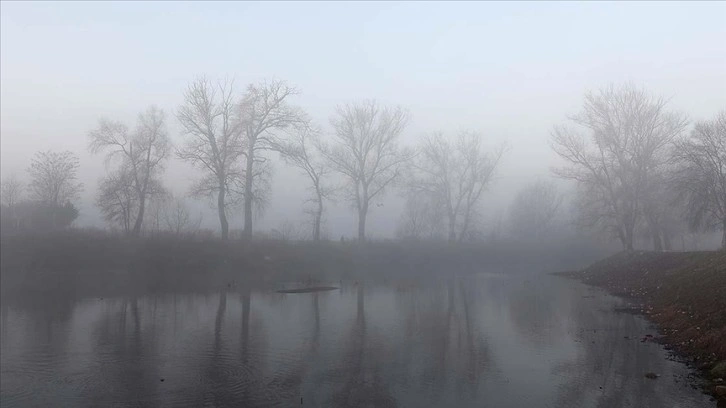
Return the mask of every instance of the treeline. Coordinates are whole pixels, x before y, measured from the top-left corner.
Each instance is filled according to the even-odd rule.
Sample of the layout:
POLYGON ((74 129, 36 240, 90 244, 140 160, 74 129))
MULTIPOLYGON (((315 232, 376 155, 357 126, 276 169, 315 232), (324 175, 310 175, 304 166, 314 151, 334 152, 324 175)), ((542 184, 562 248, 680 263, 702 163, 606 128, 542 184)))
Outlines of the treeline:
MULTIPOLYGON (((163 111, 153 106, 142 112, 134 126, 104 118, 88 133, 90 153, 105 154, 110 170, 99 182, 96 203, 108 224, 134 237, 146 231, 192 232, 199 229, 201 217, 192 217, 183 199, 171 197, 161 181, 166 163, 174 157, 189 163, 199 170, 189 196, 209 199, 217 211, 222 239, 230 238, 228 217, 238 211, 244 215, 243 238, 251 238, 254 220, 271 198, 271 154, 276 153, 306 177, 310 194, 303 202, 311 220, 310 238, 321 240, 326 206, 335 197, 351 203, 358 218, 357 238, 364 241, 369 211, 387 191, 395 189, 407 199, 398 229, 399 238, 458 241, 482 238, 482 200, 492 183, 499 164, 508 151, 507 145, 485 148, 486 140, 480 132, 468 130, 453 134, 435 131, 421 136, 414 146, 401 146, 400 137, 411 120, 409 111, 402 106, 384 106, 372 100, 338 104, 329 121, 330 131, 325 131, 293 100, 300 91, 283 81, 261 81, 238 92, 233 81, 213 81, 202 77, 189 84, 174 117, 182 127, 181 142, 173 146, 166 127, 168 118, 163 111)), ((552 170, 559 177, 575 181, 577 192, 569 217, 563 220, 563 196, 552 183, 542 180, 525 187, 510 206, 505 228, 510 236, 535 240, 551 239, 554 230, 572 221, 579 227, 617 239, 625 250, 632 250, 638 238, 647 237, 656 250, 673 248, 675 238, 683 233, 722 230, 726 248, 726 110, 710 121, 700 121, 690 128, 685 115, 669 110, 667 101, 629 84, 586 93, 582 111, 570 117, 567 125, 553 127, 550 146, 566 165, 552 170)), ((38 152, 30 165, 29 201, 23 199, 23 185, 16 179, 3 180, 3 229, 66 228, 78 214, 72 204, 83 187, 77 181, 78 157, 70 152, 38 152)), ((500 227, 490 227, 490 236, 500 227)))
POLYGON ((32 181, 27 187, 14 176, 4 179, 0 191, 2 198, 2 206, 0 212, 1 227, 3 232, 50 230, 69 227, 78 216, 79 212, 72 202, 82 190, 83 186, 77 182, 78 159, 72 152, 38 152, 32 159, 28 172, 32 181))
POLYGON ((611 86, 596 92, 586 93, 583 111, 570 117, 569 124, 555 127, 552 133, 552 148, 568 164, 555 170, 556 175, 577 182, 577 218, 583 226, 599 230, 618 240, 625 250, 632 251, 638 234, 649 236, 655 250, 672 249, 672 239, 684 226, 693 231, 722 230, 722 247, 726 249, 726 111, 722 111, 711 120, 697 122, 688 133, 689 122, 686 115, 670 110, 666 99, 651 95, 647 91, 630 86, 611 86))

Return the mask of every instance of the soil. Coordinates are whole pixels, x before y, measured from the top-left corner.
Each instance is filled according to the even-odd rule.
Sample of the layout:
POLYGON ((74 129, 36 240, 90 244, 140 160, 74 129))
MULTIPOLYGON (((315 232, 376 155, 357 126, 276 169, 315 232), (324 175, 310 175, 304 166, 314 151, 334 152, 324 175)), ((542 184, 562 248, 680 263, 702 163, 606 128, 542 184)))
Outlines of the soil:
POLYGON ((604 288, 613 294, 627 298, 635 304, 635 309, 657 324, 663 337, 658 340, 667 348, 701 371, 706 379, 705 390, 719 399, 719 407, 726 406, 726 396, 719 396, 715 388, 725 380, 713 372, 715 367, 720 366, 726 362, 726 251, 711 252, 639 252, 621 253, 605 259, 579 271, 560 273, 592 285, 604 288))

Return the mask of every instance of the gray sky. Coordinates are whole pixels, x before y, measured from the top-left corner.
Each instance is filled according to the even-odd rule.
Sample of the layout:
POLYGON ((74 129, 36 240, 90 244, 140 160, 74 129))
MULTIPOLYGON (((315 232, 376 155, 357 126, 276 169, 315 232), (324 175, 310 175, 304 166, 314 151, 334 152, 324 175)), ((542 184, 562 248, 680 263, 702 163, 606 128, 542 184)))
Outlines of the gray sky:
MULTIPOLYGON (((295 100, 328 130, 328 119, 337 103, 366 98, 409 107, 413 119, 405 134, 405 142, 412 143, 423 133, 437 129, 452 133, 464 128, 482 131, 492 146, 506 140, 511 148, 485 200, 484 208, 495 214, 523 184, 539 177, 549 177, 549 169, 556 161, 547 144, 549 129, 579 109, 584 91, 612 82, 631 81, 671 100, 671 108, 684 111, 694 120, 708 118, 726 107, 726 2, 590 2, 531 3, 461 2, 342 3, 128 2, 26 3, 0 2, 0 147, 2 176, 15 172, 23 178, 33 152, 42 149, 68 149, 78 153, 85 186, 78 225, 102 225, 93 203, 98 179, 104 171, 103 159, 87 154, 87 134, 102 116, 134 123, 137 113, 153 103, 166 110, 173 141, 181 140, 174 115, 186 84, 199 73, 214 77, 234 76, 239 86, 271 76, 289 81, 304 92, 295 100)), ((257 225, 260 230, 276 227, 284 219, 301 222, 304 189, 297 172, 278 163, 275 169, 271 206, 257 225)), ((401 203, 392 192, 369 217, 370 236, 391 236, 400 213, 401 203)), ((332 236, 353 235, 356 215, 342 202, 329 213, 328 226, 332 236)), ((176 160, 168 165, 167 183, 178 195, 185 192, 196 171, 176 160)), ((217 227, 214 212, 205 208, 204 225, 217 227)), ((232 223, 239 227, 242 217, 236 216, 232 223)))

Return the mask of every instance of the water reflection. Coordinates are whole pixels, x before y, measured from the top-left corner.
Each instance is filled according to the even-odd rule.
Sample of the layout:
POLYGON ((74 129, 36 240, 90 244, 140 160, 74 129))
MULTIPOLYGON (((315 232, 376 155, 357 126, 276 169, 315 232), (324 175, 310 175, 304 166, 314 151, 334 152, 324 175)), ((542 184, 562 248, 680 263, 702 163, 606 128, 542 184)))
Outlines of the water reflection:
POLYGON ((655 333, 643 327, 639 320, 629 315, 622 315, 617 319, 613 319, 610 310, 590 307, 590 298, 583 297, 572 300, 570 314, 573 319, 574 338, 579 346, 576 358, 556 366, 552 372, 559 373, 580 373, 570 383, 562 385, 558 391, 558 405, 564 407, 579 407, 583 406, 604 407, 644 407, 689 406, 689 399, 681 394, 685 385, 685 378, 679 378, 677 369, 673 374, 673 363, 661 357, 659 345, 650 342, 644 343, 640 341, 645 332, 655 333), (645 378, 644 374, 650 372, 671 377, 665 378, 666 382, 675 380, 681 383, 673 389, 658 386, 660 382, 645 378))
POLYGON ((696 407, 709 406, 707 398, 677 379, 688 372, 684 367, 665 359, 659 345, 637 341, 652 329, 639 317, 612 311, 619 301, 575 283, 552 277, 507 277, 483 275, 438 281, 343 285, 340 291, 286 294, 243 288, 196 295, 171 294, 162 296, 52 301, 41 299, 2 305, 0 325, 0 397, 3 406, 334 406, 338 407, 461 406, 653 407, 658 406, 696 407), (662 375, 658 380, 647 380, 643 375, 650 370, 662 375))
POLYGON ((340 366, 332 370, 333 374, 342 376, 342 383, 333 394, 331 399, 334 406, 356 407, 384 407, 395 406, 395 401, 382 378, 381 371, 384 364, 381 360, 380 349, 371 344, 366 322, 365 303, 365 291, 364 284, 359 284, 356 293, 356 315, 352 323, 346 342, 347 346, 340 361, 340 366))

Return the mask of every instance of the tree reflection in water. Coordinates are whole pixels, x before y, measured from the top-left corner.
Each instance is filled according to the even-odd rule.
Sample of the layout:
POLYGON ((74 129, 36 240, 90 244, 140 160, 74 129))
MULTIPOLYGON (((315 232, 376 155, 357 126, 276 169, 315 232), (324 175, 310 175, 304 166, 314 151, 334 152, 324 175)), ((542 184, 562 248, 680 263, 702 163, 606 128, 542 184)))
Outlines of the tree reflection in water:
POLYGON ((382 378, 380 372, 382 364, 378 355, 376 346, 370 344, 365 313, 365 291, 363 283, 357 286, 357 300, 356 317, 350 330, 346 347, 343 352, 343 356, 340 360, 340 366, 333 369, 330 375, 343 377, 342 383, 337 390, 332 393, 331 402, 333 406, 348 407, 387 407, 396 406, 395 401, 382 378))
POLYGON ((658 345, 641 343, 637 336, 645 331, 647 326, 639 317, 629 314, 612 312, 612 305, 603 305, 594 308, 583 295, 572 298, 570 315, 576 328, 573 336, 578 347, 578 355, 574 360, 559 364, 554 370, 555 375, 578 375, 559 387, 557 394, 557 406, 564 407, 637 407, 642 408, 671 406, 679 391, 657 389, 660 383, 643 377, 646 372, 666 373, 669 362, 665 359, 658 345))
POLYGON ((300 406, 482 406, 618 406, 639 407, 674 406, 703 406, 700 394, 679 388, 673 379, 676 364, 665 360, 658 345, 638 341, 648 328, 638 316, 613 313, 614 298, 595 295, 573 284, 551 281, 527 283, 530 278, 468 277, 407 285, 352 284, 351 291, 283 295, 240 288, 237 293, 226 290, 215 293, 85 300, 63 304, 48 302, 2 308, 2 406, 300 406), (663 375, 657 381, 643 378, 650 371, 663 375))
POLYGON ((97 323, 94 348, 95 360, 98 364, 94 371, 94 387, 90 392, 92 404, 99 406, 107 406, 123 404, 144 407, 158 406, 158 386, 159 382, 158 367, 155 359, 157 334, 152 332, 144 336, 142 317, 140 313, 138 297, 123 299, 116 313, 105 313, 103 318, 97 323))
POLYGON ((486 371, 489 360, 489 351, 482 335, 477 332, 474 326, 471 308, 473 301, 472 289, 470 285, 460 284, 461 300, 463 311, 465 331, 466 335, 465 358, 466 363, 465 374, 465 381, 458 381, 460 387, 466 384, 469 388, 472 398, 476 398, 478 390, 480 384, 479 380, 481 375, 486 371))

